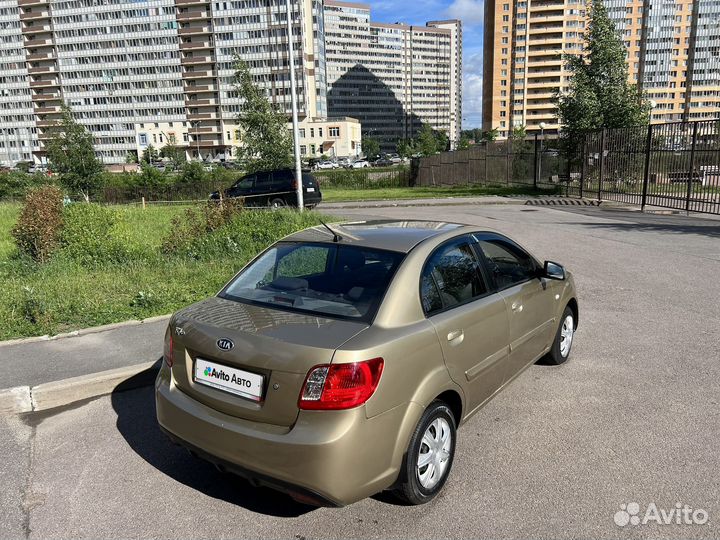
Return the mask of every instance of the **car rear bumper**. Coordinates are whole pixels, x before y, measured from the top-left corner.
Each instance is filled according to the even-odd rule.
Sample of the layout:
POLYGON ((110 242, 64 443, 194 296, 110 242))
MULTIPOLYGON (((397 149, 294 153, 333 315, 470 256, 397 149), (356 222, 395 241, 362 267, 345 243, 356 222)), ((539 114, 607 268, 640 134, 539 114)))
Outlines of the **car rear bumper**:
POLYGON ((295 498, 316 504, 342 506, 374 494, 392 485, 398 476, 407 442, 422 412, 418 404, 407 404, 367 419, 365 407, 342 411, 300 411, 297 421, 291 428, 243 420, 214 410, 192 399, 175 386, 168 369, 163 366, 156 380, 156 405, 158 422, 171 439, 218 466, 261 484, 289 493, 295 498))

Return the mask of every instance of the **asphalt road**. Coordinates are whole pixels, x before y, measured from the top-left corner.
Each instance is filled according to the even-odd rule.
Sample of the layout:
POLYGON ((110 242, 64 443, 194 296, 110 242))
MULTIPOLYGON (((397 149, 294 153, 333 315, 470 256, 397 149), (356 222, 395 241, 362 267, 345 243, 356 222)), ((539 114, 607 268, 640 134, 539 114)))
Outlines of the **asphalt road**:
MULTIPOLYGON (((497 538, 716 538, 720 536, 720 395, 717 382, 720 378, 720 225, 718 221, 588 210, 573 211, 518 206, 455 206, 451 207, 371 209, 375 216, 456 220, 504 231, 541 257, 562 262, 575 273, 580 297, 580 323, 571 360, 561 367, 533 366, 461 429, 452 476, 442 496, 424 507, 405 507, 383 494, 341 509, 315 509, 296 504, 283 495, 222 474, 168 443, 156 428, 151 388, 121 392, 65 410, 23 418, 0 418, 1 483, 0 536, 50 538, 218 538, 251 537, 283 538, 346 537, 401 538, 474 537, 497 538), (678 503, 707 512, 706 524, 661 524, 616 525, 614 515, 629 502, 639 503, 641 518, 650 503, 667 512, 678 503)), ((368 211, 347 209, 342 213, 360 217, 368 211)))

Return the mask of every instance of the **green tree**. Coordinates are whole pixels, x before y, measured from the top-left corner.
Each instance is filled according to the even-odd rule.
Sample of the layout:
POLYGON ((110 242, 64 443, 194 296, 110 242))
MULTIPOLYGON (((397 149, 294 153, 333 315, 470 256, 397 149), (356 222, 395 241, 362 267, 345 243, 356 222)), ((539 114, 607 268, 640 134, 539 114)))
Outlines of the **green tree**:
POLYGON ((470 146, 470 140, 471 140, 469 136, 465 134, 462 134, 457 144, 457 150, 465 150, 469 148, 470 146))
POLYGON ((439 150, 438 140, 432 127, 427 123, 424 122, 417 136, 414 141, 415 150, 424 156, 435 155, 439 150))
POLYGON ((186 161, 185 153, 184 149, 178 147, 175 134, 171 134, 167 136, 167 143, 159 152, 160 157, 167 158, 171 161, 173 168, 177 168, 182 163, 186 161))
POLYGON ((364 155, 368 158, 374 158, 378 156, 380 152, 380 145, 377 139, 371 137, 367 137, 362 140, 362 148, 364 155))
POLYGON ((412 140, 405 139, 401 139, 397 141, 396 150, 399 156, 403 158, 410 158, 414 153, 414 148, 412 140))
POLYGON ((436 145, 437 151, 441 151, 440 152, 449 150, 449 138, 445 131, 437 130, 433 131, 436 141, 436 145))
POLYGON ((534 174, 532 167, 535 163, 534 158, 534 154, 533 143, 526 140, 527 136, 525 126, 514 126, 510 135, 512 147, 512 179, 516 181, 526 181, 533 178, 534 174))
POLYGON ((159 158, 159 154, 155 147, 151 144, 144 150, 142 156, 141 161, 146 164, 149 164, 155 161, 159 158))
POLYGON ((497 139, 499 135, 499 131, 498 128, 492 128, 492 129, 485 131, 482 132, 481 138, 480 140, 487 142, 493 142, 497 139))
POLYGON ((71 110, 67 105, 63 105, 61 111, 62 118, 58 124, 51 129, 51 137, 47 145, 47 155, 54 172, 58 173, 61 185, 70 193, 80 193, 87 202, 92 192, 101 187, 103 180, 103 164, 96 156, 93 145, 93 138, 89 131, 81 124, 76 121, 71 110))
POLYGON ((559 117, 563 127, 563 138, 566 146, 570 151, 583 139, 580 135, 583 131, 604 128, 617 128, 644 125, 649 121, 649 104, 637 86, 629 83, 626 61, 626 50, 612 20, 608 16, 606 8, 602 0, 592 2, 589 26, 585 34, 585 55, 565 55, 566 68, 571 74, 569 91, 557 95, 559 117))
POLYGON ((125 163, 128 164, 138 163, 138 157, 136 152, 134 151, 130 151, 132 152, 127 152, 125 159, 125 163))
POLYGON ((291 135, 287 127, 287 116, 270 102, 266 96, 264 90, 256 85, 246 63, 236 57, 235 68, 234 87, 242 101, 237 119, 242 137, 242 145, 238 148, 237 157, 245 164, 248 171, 284 168, 292 165, 293 148, 291 135))

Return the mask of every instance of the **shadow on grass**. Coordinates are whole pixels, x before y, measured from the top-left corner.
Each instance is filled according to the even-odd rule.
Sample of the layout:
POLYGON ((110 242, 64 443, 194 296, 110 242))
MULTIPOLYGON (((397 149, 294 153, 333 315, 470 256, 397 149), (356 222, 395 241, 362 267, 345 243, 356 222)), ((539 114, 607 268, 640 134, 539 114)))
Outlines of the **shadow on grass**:
POLYGON ((296 517, 312 511, 315 507, 301 504, 286 495, 268 488, 254 487, 240 477, 227 473, 221 473, 211 464, 193 457, 181 447, 175 445, 161 432, 156 419, 153 382, 161 361, 159 360, 154 366, 117 386, 111 396, 112 405, 117 415, 116 427, 130 447, 147 462, 171 478, 208 496, 240 506, 254 512, 277 517, 296 517))

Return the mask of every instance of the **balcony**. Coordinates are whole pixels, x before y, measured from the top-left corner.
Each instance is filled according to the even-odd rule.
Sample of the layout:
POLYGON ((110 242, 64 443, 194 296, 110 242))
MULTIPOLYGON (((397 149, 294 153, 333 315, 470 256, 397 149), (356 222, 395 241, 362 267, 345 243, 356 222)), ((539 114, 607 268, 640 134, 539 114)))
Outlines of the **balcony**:
POLYGON ((195 79, 212 78, 217 77, 212 70, 203 70, 201 71, 187 71, 183 73, 182 77, 188 79, 195 79))
POLYGON ((44 33, 51 33, 53 28, 48 24, 39 25, 37 24, 28 24, 30 25, 22 24, 22 33, 28 35, 44 33))
POLYGON ((23 10, 20 14, 20 20, 24 22, 25 21, 32 21, 44 19, 49 19, 50 15, 49 11, 41 10, 23 10))
POLYGON ((189 42, 180 42, 180 48, 182 51, 189 50, 194 50, 213 49, 214 47, 213 42, 206 42, 193 41, 189 42))
POLYGON ((59 113, 61 109, 60 106, 42 106, 44 107, 39 107, 35 108, 35 114, 55 114, 59 113))
POLYGON ((56 120, 43 119, 41 120, 37 120, 35 125, 39 128, 52 127, 57 125, 58 121, 56 120))
POLYGON ((181 59, 181 64, 184 65, 215 64, 215 58, 211 56, 187 56, 182 58, 181 59))
POLYGON ((187 113, 187 119, 191 121, 198 121, 209 120, 220 119, 219 115, 212 113, 187 113))
POLYGON ((187 99, 186 97, 185 104, 186 107, 196 107, 209 106, 213 106, 217 105, 217 101, 214 99, 187 99))
MULTIPOLYGON (((32 37, 27 37, 25 41, 25 46, 28 48, 34 47, 53 46, 53 40, 50 38, 40 39, 32 37)), ((30 36, 34 36, 36 34, 30 34, 30 36)))
POLYGON ((45 52, 39 53, 28 54, 26 58, 28 62, 48 60, 54 60, 56 59, 55 55, 51 52, 45 52))
POLYGON ((50 73, 56 73, 57 71, 56 66, 52 65, 50 66, 28 66, 27 70, 29 75, 36 75, 50 73))
POLYGON ((43 102, 60 101, 61 99, 60 93, 36 93, 31 96, 31 100, 34 102, 43 102))
POLYGON ((177 29, 180 36, 195 35, 208 34, 212 33, 212 29, 208 26, 188 26, 177 29))
POLYGON ((210 2, 210 0, 175 0, 176 7, 177 6, 181 6, 202 5, 208 5, 210 2))
POLYGON ((17 2, 19 7, 25 7, 44 6, 48 6, 50 2, 49 0, 18 0, 17 2))
POLYGON ((194 128, 189 132, 192 134, 207 134, 220 133, 222 129, 218 126, 199 126, 194 128))
POLYGON ((177 20, 180 22, 195 20, 200 20, 209 18, 210 14, 206 11, 200 10, 190 10, 186 12, 178 12, 176 16, 177 20))
POLYGON ((30 80, 29 85, 32 88, 42 88, 59 87, 59 81, 55 79, 43 79, 39 80, 30 80))

